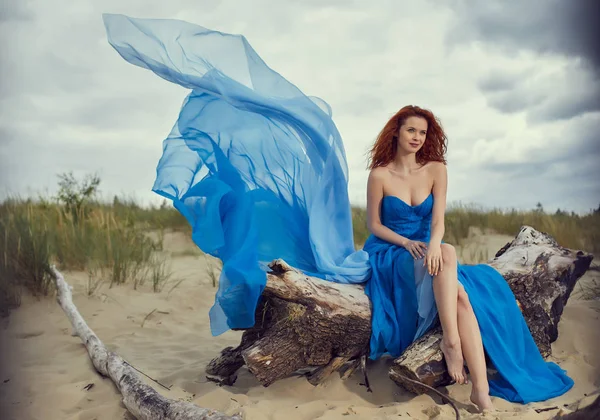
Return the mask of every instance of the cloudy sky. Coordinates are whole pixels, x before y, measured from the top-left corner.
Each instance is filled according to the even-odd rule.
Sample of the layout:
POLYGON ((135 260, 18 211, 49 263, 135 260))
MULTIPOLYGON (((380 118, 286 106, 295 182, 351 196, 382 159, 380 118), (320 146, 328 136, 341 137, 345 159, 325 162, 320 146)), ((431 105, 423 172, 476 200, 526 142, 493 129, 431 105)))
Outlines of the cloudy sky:
POLYGON ((183 19, 211 29, 244 35, 265 62, 309 95, 321 97, 333 107, 333 117, 344 139, 350 172, 351 203, 364 206, 367 174, 365 154, 388 118, 406 103, 431 109, 441 120, 449 138, 449 202, 490 207, 532 209, 540 201, 547 210, 565 209, 583 213, 600 205, 600 49, 598 28, 592 17, 600 14, 599 2, 592 0, 488 0, 484 1, 438 0, 322 0, 285 1, 279 0, 170 0, 89 0, 0 0, 0 165, 1 195, 54 193, 58 173, 72 171, 79 176, 96 171, 101 177, 103 196, 125 195, 146 203, 161 201, 151 190, 163 141, 174 123, 187 91, 123 60, 107 42, 101 13, 121 13, 134 17, 183 19))

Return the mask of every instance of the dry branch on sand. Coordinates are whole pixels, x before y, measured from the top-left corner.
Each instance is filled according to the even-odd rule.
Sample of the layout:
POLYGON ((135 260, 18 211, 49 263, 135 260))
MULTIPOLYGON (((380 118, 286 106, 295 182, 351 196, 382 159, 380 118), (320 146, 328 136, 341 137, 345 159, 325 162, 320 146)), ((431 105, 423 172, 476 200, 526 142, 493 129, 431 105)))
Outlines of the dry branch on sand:
POLYGON ((188 402, 171 400, 160 395, 151 387, 141 382, 133 368, 117 354, 108 350, 97 336, 88 326, 73 303, 71 287, 66 283, 62 274, 53 268, 56 284, 58 302, 70 321, 74 330, 73 335, 79 336, 86 348, 94 366, 99 373, 111 379, 122 395, 124 405, 136 419, 154 420, 242 420, 237 416, 229 416, 211 409, 202 408, 188 402))
MULTIPOLYGON (((257 325, 244 331, 239 347, 227 347, 207 367, 206 372, 209 379, 225 384, 234 384, 238 368, 245 365, 265 387, 296 372, 305 371, 311 383, 318 384, 338 370, 343 377, 348 377, 367 356, 370 333, 370 303, 361 285, 349 285, 333 283, 304 275, 281 260, 275 260, 270 265, 272 272, 268 273, 266 287, 256 313, 257 325)), ((576 282, 588 269, 593 258, 590 254, 561 247, 553 238, 525 225, 513 241, 504 246, 489 263, 503 275, 513 292, 540 352, 545 357, 550 355, 551 343, 557 339, 560 317, 576 282)), ((434 387, 452 384, 438 343, 442 340, 439 327, 430 331, 410 346, 393 364, 389 373, 391 379, 409 391, 420 394, 427 391, 420 383, 434 387)))

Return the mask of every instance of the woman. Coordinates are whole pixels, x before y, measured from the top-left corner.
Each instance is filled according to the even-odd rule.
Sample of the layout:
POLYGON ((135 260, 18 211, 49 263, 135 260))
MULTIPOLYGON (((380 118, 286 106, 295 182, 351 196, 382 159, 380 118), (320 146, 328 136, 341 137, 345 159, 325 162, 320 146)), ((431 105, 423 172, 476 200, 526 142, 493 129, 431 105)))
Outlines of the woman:
POLYGON ((451 245, 443 243, 447 182, 445 161, 446 137, 440 124, 431 112, 415 106, 406 106, 396 113, 384 127, 372 149, 367 192, 368 229, 372 232, 363 249, 369 253, 372 275, 365 289, 373 304, 372 332, 369 355, 373 360, 385 353, 396 356, 431 327, 438 313, 443 332, 441 345, 450 376, 459 384, 467 382, 463 364, 463 354, 473 383, 471 401, 483 410, 492 408, 490 385, 493 394, 513 401, 526 402, 549 398, 566 392, 574 384, 557 365, 544 362, 531 336, 511 291, 503 277, 489 265, 465 266, 458 264, 455 250, 451 245), (499 379, 488 382, 484 346, 500 374, 499 379))
POLYGON ((105 13, 104 22, 110 43, 126 61, 154 72, 161 77, 191 90, 164 145, 152 191, 171 200, 192 226, 192 238, 199 248, 223 261, 218 290, 209 316, 213 336, 234 328, 248 328, 254 325, 257 304, 266 283, 265 264, 278 257, 310 275, 337 282, 365 284, 373 303, 372 359, 386 352, 397 354, 432 325, 438 304, 444 330, 444 350, 452 377, 463 383, 461 353, 465 354, 476 388, 472 400, 487 408, 481 346, 473 313, 464 310, 467 293, 481 327, 483 343, 500 371, 511 380, 492 383, 492 390, 510 400, 526 402, 563 393, 573 384, 566 376, 562 388, 550 379, 542 383, 547 389, 541 393, 524 393, 520 386, 531 387, 531 382, 515 381, 515 361, 533 352, 535 370, 527 366, 527 377, 543 378, 556 368, 545 365, 516 306, 505 280, 490 268, 469 269, 458 266, 450 248, 441 245, 445 199, 444 134, 429 113, 413 108, 411 116, 403 112, 387 124, 374 150, 373 169, 369 183, 369 225, 374 234, 363 250, 354 250, 351 209, 348 197, 348 173, 344 147, 327 102, 308 96, 264 63, 243 37, 210 30, 187 22, 167 19, 139 19, 105 13), (523 354, 507 345, 515 353, 502 357, 496 351, 507 338, 504 330, 494 334, 487 319, 495 319, 478 305, 491 296, 499 298, 493 309, 507 305, 513 317, 504 327, 523 328, 522 339, 517 335, 523 354), (434 287, 421 262, 426 252, 427 268, 436 279, 434 287), (413 267, 406 256, 419 258, 413 267), (428 230, 433 215, 432 235, 428 230), (465 292, 458 286, 457 273, 465 292))

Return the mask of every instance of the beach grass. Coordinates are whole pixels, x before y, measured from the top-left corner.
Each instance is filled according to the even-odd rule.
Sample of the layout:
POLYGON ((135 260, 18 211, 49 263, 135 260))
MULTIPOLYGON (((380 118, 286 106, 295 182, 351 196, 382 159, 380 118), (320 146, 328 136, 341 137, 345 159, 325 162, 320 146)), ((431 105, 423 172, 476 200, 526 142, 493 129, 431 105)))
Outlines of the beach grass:
MULTIPOLYGON (((131 283, 134 288, 149 278, 153 280, 153 288, 159 290, 161 282, 168 277, 164 260, 160 255, 162 248, 162 234, 156 240, 146 233, 156 228, 148 221, 141 222, 134 217, 140 212, 124 214, 120 209, 93 203, 87 204, 74 213, 64 205, 40 201, 10 199, 0 204, 0 233, 3 243, 0 265, 1 277, 28 289, 35 295, 48 295, 54 286, 49 268, 52 263, 60 270, 88 271, 90 282, 98 286, 100 280, 108 282, 110 286, 118 284, 131 283)), ((8 289, 7 281, 2 285, 8 289)))
POLYGON ((166 256, 162 251, 162 239, 165 229, 188 229, 186 220, 174 209, 163 206, 144 208, 131 201, 115 199, 109 204, 99 202, 95 198, 101 180, 91 175, 79 181, 70 174, 61 174, 59 178, 59 193, 54 197, 27 198, 11 197, 0 203, 0 235, 2 246, 0 250, 0 314, 6 314, 20 303, 21 292, 25 289, 35 296, 46 296, 54 292, 54 282, 50 268, 53 264, 60 270, 84 271, 88 273, 88 294, 93 294, 102 284, 107 283, 109 287, 127 283, 136 288, 147 281, 151 281, 153 291, 160 291, 171 275, 166 256))

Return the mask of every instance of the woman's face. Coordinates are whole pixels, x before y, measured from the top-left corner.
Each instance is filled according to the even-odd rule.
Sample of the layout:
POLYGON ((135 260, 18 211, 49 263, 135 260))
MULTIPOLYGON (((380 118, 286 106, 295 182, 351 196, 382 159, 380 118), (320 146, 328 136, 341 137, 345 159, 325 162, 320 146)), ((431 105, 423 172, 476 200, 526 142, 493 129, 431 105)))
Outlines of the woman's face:
POLYGON ((425 118, 411 116, 405 120, 404 124, 399 128, 398 135, 398 147, 409 153, 416 153, 423 145, 426 139, 428 125, 425 118))

